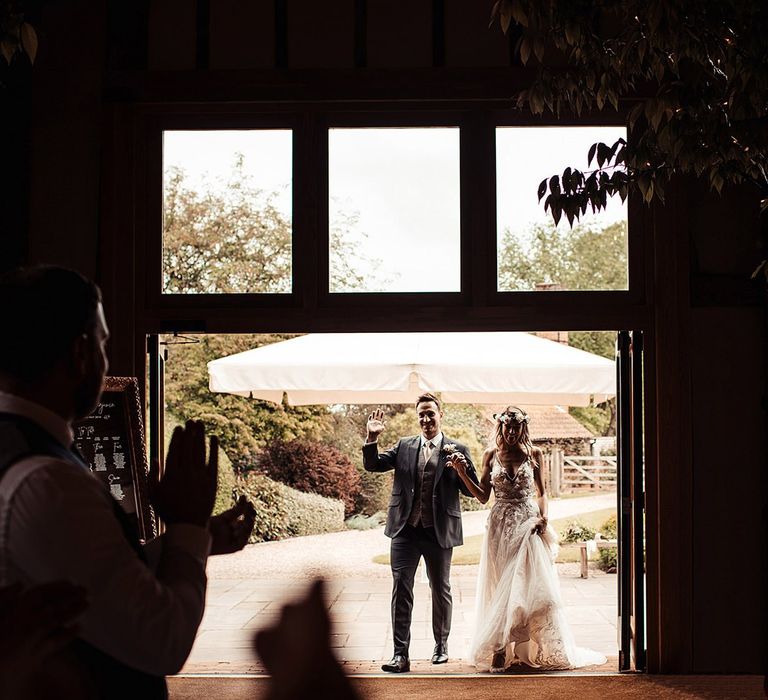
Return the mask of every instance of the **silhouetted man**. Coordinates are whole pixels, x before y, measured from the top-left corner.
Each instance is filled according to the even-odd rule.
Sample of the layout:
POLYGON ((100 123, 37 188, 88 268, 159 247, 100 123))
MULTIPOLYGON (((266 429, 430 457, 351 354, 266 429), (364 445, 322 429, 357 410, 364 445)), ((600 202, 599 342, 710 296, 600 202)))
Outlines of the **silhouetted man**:
POLYGON ((90 413, 98 403, 107 365, 106 347, 109 335, 97 286, 77 273, 53 266, 15 270, 0 276, 0 306, 4 326, 0 346, 0 585, 19 583, 26 586, 64 579, 86 590, 88 607, 79 619, 78 638, 50 658, 39 671, 31 697, 167 698, 165 675, 179 671, 187 658, 203 614, 206 586, 205 564, 209 553, 233 551, 244 546, 253 523, 253 507, 243 499, 236 507, 209 522, 216 492, 218 445, 212 437, 207 461, 203 423, 191 422, 173 432, 162 480, 154 476, 151 501, 166 525, 165 534, 142 547, 128 519, 106 489, 72 449, 72 423, 90 413))

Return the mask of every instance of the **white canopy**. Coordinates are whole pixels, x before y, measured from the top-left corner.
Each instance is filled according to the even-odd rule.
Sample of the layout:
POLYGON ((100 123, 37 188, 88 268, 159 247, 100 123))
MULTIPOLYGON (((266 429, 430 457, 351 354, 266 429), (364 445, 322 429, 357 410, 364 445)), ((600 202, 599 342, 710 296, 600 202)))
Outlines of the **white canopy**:
POLYGON ((214 360, 208 363, 210 390, 281 402, 284 392, 290 405, 349 403, 362 404, 389 403, 411 403, 422 392, 439 392, 444 402, 486 404, 518 403, 581 406, 602 402, 615 395, 615 364, 608 359, 524 332, 444 332, 440 333, 346 333, 310 334, 214 360))

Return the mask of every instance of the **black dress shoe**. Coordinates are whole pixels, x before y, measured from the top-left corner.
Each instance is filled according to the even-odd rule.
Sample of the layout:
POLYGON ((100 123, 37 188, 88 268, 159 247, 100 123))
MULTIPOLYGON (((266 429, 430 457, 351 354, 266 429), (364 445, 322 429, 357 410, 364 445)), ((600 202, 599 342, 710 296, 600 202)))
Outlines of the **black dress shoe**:
POLYGON ((402 673, 410 671, 410 663, 408 657, 400 654, 395 654, 390 661, 382 665, 381 669, 386 672, 395 673, 402 673))
POLYGON ((447 651, 447 645, 444 643, 439 643, 435 645, 435 646, 433 655, 431 659, 431 664, 439 664, 446 663, 449 659, 447 651))

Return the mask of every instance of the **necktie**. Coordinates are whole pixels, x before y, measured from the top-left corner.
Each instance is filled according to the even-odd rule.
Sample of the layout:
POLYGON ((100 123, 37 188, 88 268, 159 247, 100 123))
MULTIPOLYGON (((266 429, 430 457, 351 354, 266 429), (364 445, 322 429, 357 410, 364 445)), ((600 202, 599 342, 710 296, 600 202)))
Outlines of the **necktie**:
POLYGON ((432 441, 426 441, 424 444, 424 455, 425 463, 429 461, 431 454, 433 446, 431 442, 432 441))

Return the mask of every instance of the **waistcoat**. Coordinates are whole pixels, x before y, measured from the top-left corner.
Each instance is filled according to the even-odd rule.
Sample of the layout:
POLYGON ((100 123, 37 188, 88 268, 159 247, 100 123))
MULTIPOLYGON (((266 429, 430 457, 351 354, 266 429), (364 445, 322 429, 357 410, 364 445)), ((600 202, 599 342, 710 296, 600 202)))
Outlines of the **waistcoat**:
MULTIPOLYGON (((131 698, 140 698, 148 700, 165 700, 168 696, 165 678, 150 675, 126 665, 81 639, 76 639, 72 644, 72 652, 80 671, 84 673, 92 684, 97 697, 106 699, 131 698)), ((50 456, 76 465, 87 470, 87 465, 75 454, 63 446, 34 422, 24 417, 11 414, 0 414, 0 480, 9 468, 23 459, 33 456, 50 456)), ((104 497, 109 499, 114 514, 126 539, 139 558, 146 563, 144 552, 135 529, 127 515, 104 487, 104 497)))

